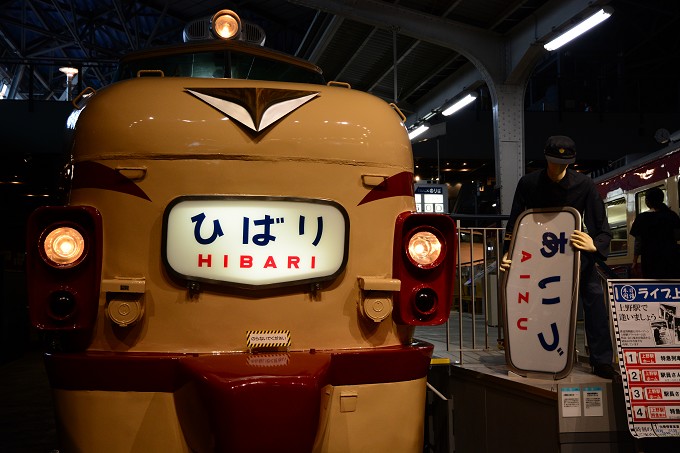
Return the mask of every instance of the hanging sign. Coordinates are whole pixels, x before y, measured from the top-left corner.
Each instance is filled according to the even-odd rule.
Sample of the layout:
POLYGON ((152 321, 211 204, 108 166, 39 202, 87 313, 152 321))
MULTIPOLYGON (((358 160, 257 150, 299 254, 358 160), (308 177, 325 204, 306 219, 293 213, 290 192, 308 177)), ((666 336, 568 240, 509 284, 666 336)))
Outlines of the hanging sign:
POLYGON ((414 193, 416 204, 416 208, 417 212, 434 213, 448 213, 448 189, 446 185, 442 184, 416 183, 414 187, 414 193))

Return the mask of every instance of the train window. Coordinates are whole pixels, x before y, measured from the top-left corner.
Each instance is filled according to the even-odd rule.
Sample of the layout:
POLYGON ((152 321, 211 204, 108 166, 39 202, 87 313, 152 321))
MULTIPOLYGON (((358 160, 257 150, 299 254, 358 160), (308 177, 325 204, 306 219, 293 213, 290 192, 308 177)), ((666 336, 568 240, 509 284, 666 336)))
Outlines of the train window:
POLYGON ((252 55, 235 51, 213 50, 214 51, 191 52, 151 56, 124 61, 119 67, 116 80, 135 78, 139 70, 162 70, 165 77, 230 78, 257 80, 282 81, 304 83, 323 84, 324 80, 321 74, 297 65, 257 55, 252 55))
POLYGON ((622 224, 626 224, 626 209, 625 198, 621 197, 607 202, 606 205, 607 216, 610 226, 615 225, 622 224))
MULTIPOLYGON (((645 190, 636 194, 636 213, 639 214, 643 212, 650 211, 646 204, 645 190)), ((668 204, 668 196, 665 186, 656 186, 663 191, 664 195, 664 203, 668 204)))
POLYGON ((612 237, 610 248, 610 255, 613 256, 627 254, 628 242, 628 235, 626 217, 626 207, 625 198, 621 197, 607 202, 605 204, 607 216, 611 231, 612 237))
POLYGON ((302 83, 320 83, 320 75, 297 66, 278 61, 237 52, 231 52, 231 78, 255 80, 282 81, 292 81, 302 83))
POLYGON ((141 70, 159 70, 163 71, 165 77, 196 77, 205 78, 224 77, 225 72, 224 63, 225 57, 223 52, 205 52, 201 53, 191 53, 159 56, 133 60, 120 65, 117 80, 136 77, 137 72, 141 70))

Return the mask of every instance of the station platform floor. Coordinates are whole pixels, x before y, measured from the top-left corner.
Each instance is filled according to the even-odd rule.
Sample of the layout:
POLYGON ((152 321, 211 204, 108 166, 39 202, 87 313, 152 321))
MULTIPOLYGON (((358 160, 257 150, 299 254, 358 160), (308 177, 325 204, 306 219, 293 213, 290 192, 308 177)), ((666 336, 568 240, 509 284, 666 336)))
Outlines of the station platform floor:
POLYGON ((465 453, 549 453, 664 453, 680 450, 680 438, 653 438, 635 439, 628 430, 622 382, 616 382, 593 375, 588 360, 583 321, 576 322, 575 362, 569 375, 562 379, 556 380, 543 376, 519 376, 511 372, 506 360, 498 327, 488 325, 482 316, 476 315, 473 323, 472 314, 452 312, 448 325, 417 328, 415 337, 434 344, 433 363, 450 364, 448 382, 438 381, 443 387, 436 391, 451 399, 450 405, 453 416, 451 441, 446 450, 434 449, 427 451, 465 453), (603 416, 566 418, 562 413, 562 391, 567 388, 603 388, 603 416))
POLYGON ((43 363, 42 354, 37 344, 30 344, 23 353, 12 359, 0 364, 0 453, 58 453, 58 446, 51 390, 43 363))

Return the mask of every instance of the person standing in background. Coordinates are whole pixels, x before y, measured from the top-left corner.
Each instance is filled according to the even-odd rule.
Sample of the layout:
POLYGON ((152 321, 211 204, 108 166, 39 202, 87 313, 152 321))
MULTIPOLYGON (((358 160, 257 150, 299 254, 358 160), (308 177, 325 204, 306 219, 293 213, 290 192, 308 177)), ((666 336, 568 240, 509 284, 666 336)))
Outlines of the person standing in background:
POLYGON ((665 278, 680 278, 680 255, 678 248, 677 241, 680 237, 680 217, 664 203, 664 193, 658 186, 645 191, 645 202, 650 211, 638 214, 631 227, 630 234, 635 237, 634 248, 633 273, 640 273, 640 257, 642 278, 658 279, 665 278))

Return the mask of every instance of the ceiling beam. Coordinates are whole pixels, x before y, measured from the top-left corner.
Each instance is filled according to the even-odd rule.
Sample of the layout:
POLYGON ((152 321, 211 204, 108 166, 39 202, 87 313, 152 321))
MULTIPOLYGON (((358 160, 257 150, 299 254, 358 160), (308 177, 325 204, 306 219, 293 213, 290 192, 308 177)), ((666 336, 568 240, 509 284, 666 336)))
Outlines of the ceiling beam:
POLYGON ((507 8, 496 18, 495 22, 490 25, 488 29, 493 30, 501 24, 511 15, 516 11, 524 6, 527 2, 527 0, 516 0, 515 2, 507 6, 507 8))
MULTIPOLYGON (((90 57, 90 54, 83 43, 79 36, 76 32, 71 26, 68 19, 56 0, 52 0, 53 5, 62 19, 64 25, 70 34, 76 44, 86 56, 90 57)), ((95 66, 94 72, 97 77, 102 85, 106 85, 107 82, 103 75, 95 66)), ((72 19, 76 19, 73 16, 72 19)))
MULTIPOLYGON (((19 86, 24 74, 24 64, 19 64, 13 76, 10 86, 10 90, 8 94, 8 99, 14 99, 19 88, 19 86)), ((21 50, 11 41, 0 25, 0 39, 2 39, 12 51, 17 58, 23 58, 21 50)), ((43 79, 41 75, 34 70, 32 75, 49 91, 51 91, 49 84, 43 79)))
POLYGON ((159 15, 157 16, 156 21, 152 30, 142 48, 148 48, 154 39, 159 28, 166 16, 168 11, 169 1, 165 0, 163 8, 159 15))
MULTIPOLYGON (((478 72, 478 79, 488 84, 495 100, 495 86, 499 84, 509 84, 520 85, 526 81, 534 65, 546 52, 542 46, 541 39, 550 35, 555 27, 562 26, 570 19, 593 7, 592 0, 553 0, 537 10, 535 14, 526 19, 509 35, 501 35, 490 30, 474 27, 447 19, 374 0, 351 1, 343 0, 287 0, 291 3, 299 4, 331 13, 358 22, 383 28, 398 27, 400 34, 448 48, 460 53, 472 63, 478 72)), ((527 0, 522 0, 509 6, 492 26, 496 26, 525 4, 527 0)), ((450 92, 452 87, 437 86, 436 90, 442 92, 450 92)), ((416 109, 427 111, 437 106, 421 105, 416 109)), ((463 78, 468 82, 470 73, 466 72, 463 78)), ((598 0, 598 3, 605 3, 609 0, 598 0)))
POLYGON ((136 51, 136 45, 132 38, 127 22, 128 22, 124 16, 121 5, 119 0, 114 0, 113 2, 115 11, 120 22, 122 28, 126 36, 131 49, 136 51))
MULTIPOLYGON (((389 68, 376 78, 367 91, 371 92, 381 83, 383 79, 397 70, 399 64, 418 46, 421 41, 416 39, 397 59, 389 68)), ((394 102, 398 101, 395 98, 393 101, 394 102)))
MULTIPOLYGON (((343 66, 334 78, 337 80, 342 80, 342 76, 347 68, 351 65, 368 43, 373 36, 375 35, 378 30, 379 29, 375 27, 371 29, 371 30, 362 42, 354 51, 351 57, 347 60, 343 66)), ((370 91, 370 89, 366 91, 370 91)))
POLYGON ((485 66, 492 66, 496 64, 489 55, 482 55, 479 49, 486 48, 487 53, 493 52, 494 57, 498 56, 501 50, 502 40, 498 34, 432 15, 423 13, 404 7, 386 4, 375 0, 364 0, 360 2, 339 0, 288 0, 288 2, 326 11, 341 17, 385 29, 392 27, 398 27, 400 34, 455 50, 463 54, 469 59, 480 64, 480 59, 485 62, 485 66))
POLYGON ((321 15, 321 11, 317 10, 312 20, 308 26, 302 39, 299 44, 297 49, 294 55, 299 57, 301 52, 309 37, 313 29, 319 20, 321 15))
POLYGON ((31 49, 26 49, 25 57, 31 58, 38 57, 38 56, 57 51, 63 51, 64 48, 72 46, 72 42, 61 42, 53 40, 47 39, 33 41, 31 49))
POLYGON ((344 19, 342 17, 335 15, 331 20, 329 25, 328 25, 307 59, 311 62, 316 64, 321 56, 325 51, 330 41, 337 31, 341 25, 344 19))
POLYGON ((453 57, 445 61, 434 70, 430 72, 429 76, 423 79, 415 86, 410 89, 410 90, 403 94, 402 99, 407 99, 426 84, 434 77, 438 74, 445 68, 450 65, 454 64, 456 62, 464 59, 463 55, 457 54, 453 57))
MULTIPOLYGON (((9 24, 18 27, 22 28, 22 31, 28 31, 32 32, 36 34, 45 36, 48 38, 56 40, 64 40, 64 36, 60 34, 55 33, 47 29, 47 28, 43 23, 42 27, 35 26, 28 23, 25 23, 14 18, 6 16, 1 16, 1 20, 3 24, 9 24)), ((42 22, 38 15, 38 19, 42 22)))

